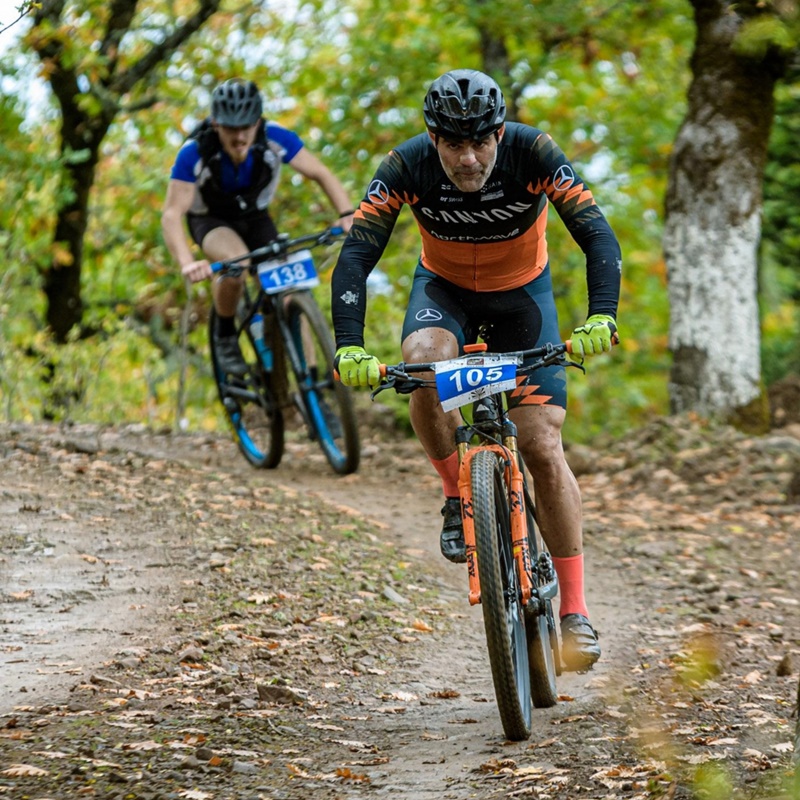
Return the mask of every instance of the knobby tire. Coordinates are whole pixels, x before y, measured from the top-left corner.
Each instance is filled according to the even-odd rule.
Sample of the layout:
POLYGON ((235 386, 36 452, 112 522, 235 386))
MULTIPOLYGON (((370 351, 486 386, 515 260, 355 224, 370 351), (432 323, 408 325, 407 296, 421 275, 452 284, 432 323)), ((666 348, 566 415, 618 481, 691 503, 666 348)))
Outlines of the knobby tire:
POLYGON ((258 468, 275 468, 280 464, 284 450, 284 418, 279 404, 273 391, 273 377, 264 367, 257 353, 249 329, 245 329, 240 333, 239 342, 243 357, 248 366, 248 373, 240 378, 225 375, 219 367, 213 332, 216 324, 216 311, 212 309, 209 324, 209 340, 213 373, 219 396, 239 450, 250 464, 258 468))
POLYGON ((481 599, 488 652, 498 708, 505 736, 510 740, 524 740, 530 736, 532 714, 529 664, 524 611, 521 602, 517 572, 512 550, 508 494, 503 475, 503 467, 496 453, 486 450, 476 453, 471 464, 472 498, 481 599))
POLYGON ((299 369, 294 375, 294 386, 290 388, 294 393, 301 412, 308 426, 311 438, 317 441, 330 465, 337 474, 349 474, 357 470, 360 459, 360 446, 358 429, 351 391, 334 379, 334 343, 325 317, 310 292, 297 292, 287 295, 285 311, 290 335, 301 357, 299 369))
MULTIPOLYGON (((556 677, 560 672, 559 665, 560 660, 557 635, 552 603, 549 599, 545 604, 546 608, 544 613, 526 614, 526 630, 530 671, 531 694, 534 708, 546 708, 554 706, 558 700, 556 677)), ((524 494, 530 556, 533 567, 535 584, 542 584, 546 582, 543 576, 539 576, 537 568, 540 556, 544 550, 544 545, 537 530, 532 499, 526 487, 524 494)))

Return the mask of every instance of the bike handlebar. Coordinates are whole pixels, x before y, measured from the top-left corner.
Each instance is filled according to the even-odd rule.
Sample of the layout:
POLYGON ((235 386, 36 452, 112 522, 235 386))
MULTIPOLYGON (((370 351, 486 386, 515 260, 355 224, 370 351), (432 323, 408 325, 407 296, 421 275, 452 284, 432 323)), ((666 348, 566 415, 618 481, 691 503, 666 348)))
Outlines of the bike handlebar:
MULTIPOLYGON (((549 343, 541 347, 504 353, 491 353, 486 350, 484 345, 465 345, 465 355, 474 355, 516 357, 519 362, 516 374, 526 374, 540 368, 557 364, 562 364, 583 369, 579 364, 566 359, 564 354, 572 352, 571 340, 559 343, 549 343), (529 363, 523 364, 525 358, 534 360, 529 363)), ((433 372, 437 362, 431 362, 408 364, 402 362, 395 365, 379 364, 382 383, 373 391, 373 395, 391 387, 403 394, 425 386, 435 385, 431 379, 413 377, 418 373, 433 372)))
POLYGON ((290 240, 287 234, 282 234, 273 242, 237 257, 211 263, 211 269, 213 273, 235 269, 245 269, 247 265, 242 265, 241 261, 281 257, 304 247, 313 247, 331 244, 343 236, 345 230, 339 226, 333 226, 320 232, 304 235, 290 240))

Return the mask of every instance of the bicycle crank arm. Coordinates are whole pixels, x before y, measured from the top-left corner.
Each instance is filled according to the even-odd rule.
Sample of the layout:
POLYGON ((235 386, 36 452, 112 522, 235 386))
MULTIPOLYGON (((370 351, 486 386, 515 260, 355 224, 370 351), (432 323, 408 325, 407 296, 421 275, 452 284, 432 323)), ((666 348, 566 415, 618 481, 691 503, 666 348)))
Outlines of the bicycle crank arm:
POLYGON ((236 398, 253 403, 262 404, 260 396, 256 392, 251 389, 243 388, 232 385, 229 384, 226 388, 226 398, 236 398))

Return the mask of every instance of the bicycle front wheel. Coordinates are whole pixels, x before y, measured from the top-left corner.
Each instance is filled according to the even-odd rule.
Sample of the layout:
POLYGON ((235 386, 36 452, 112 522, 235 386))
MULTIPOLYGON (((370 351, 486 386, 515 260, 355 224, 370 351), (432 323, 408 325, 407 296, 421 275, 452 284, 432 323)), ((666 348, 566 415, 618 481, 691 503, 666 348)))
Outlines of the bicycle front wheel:
POLYGON ((509 502, 502 465, 497 455, 486 449, 475 454, 471 466, 472 497, 480 593, 488 651, 497 703, 505 736, 511 740, 528 739, 531 727, 531 691, 525 619, 512 545, 509 502))
POLYGON ((318 442, 329 464, 339 474, 350 474, 358 468, 360 457, 360 442, 351 391, 333 378, 334 344, 325 318, 310 292, 298 292, 287 295, 285 310, 288 329, 297 357, 297 363, 292 363, 296 384, 295 389, 297 402, 308 426, 310 437, 318 442))
POLYGON ((240 349, 248 368, 246 374, 240 377, 228 375, 220 368, 214 333, 216 322, 216 313, 212 308, 209 327, 209 341, 213 373, 219 396, 239 450, 250 464, 259 468, 276 468, 281 461, 284 449, 284 421, 282 413, 271 387, 270 375, 257 352, 249 330, 241 332, 239 338, 240 349))

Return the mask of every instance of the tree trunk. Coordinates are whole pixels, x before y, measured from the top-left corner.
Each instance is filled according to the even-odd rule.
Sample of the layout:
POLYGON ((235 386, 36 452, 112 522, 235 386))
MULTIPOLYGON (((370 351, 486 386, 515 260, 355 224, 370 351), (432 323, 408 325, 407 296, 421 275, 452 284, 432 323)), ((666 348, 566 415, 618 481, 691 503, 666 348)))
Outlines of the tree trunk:
MULTIPOLYGON (((221 0, 197 0, 189 17, 184 9, 159 39, 132 58, 122 58, 120 47, 129 31, 137 31, 131 27, 136 15, 138 0, 113 0, 105 15, 93 15, 91 3, 79 2, 70 8, 65 0, 45 0, 36 4, 33 26, 26 39, 46 67, 45 72, 61 110, 61 155, 64 160, 61 197, 70 197, 58 205, 52 262, 44 273, 44 290, 47 300, 46 320, 55 340, 64 344, 71 329, 82 322, 81 278, 84 237, 88 222, 89 200, 102 141, 129 93, 171 58, 177 50, 218 10, 221 0), (84 37, 73 36, 70 25, 81 26, 84 15, 92 24, 91 47, 81 49, 84 37), (83 84, 92 78, 88 91, 83 84), (96 102, 87 104, 87 95, 96 102)), ((156 100, 153 96, 128 105, 128 111, 149 107, 156 100)))
POLYGON ((670 399, 673 412, 692 410, 705 415, 728 415, 747 406, 760 396, 760 339, 757 294, 757 248, 759 240, 763 174, 774 107, 773 91, 779 73, 774 60, 747 58, 736 54, 731 46, 743 21, 732 3, 715 0, 694 0, 697 37, 691 63, 693 77, 689 91, 687 113, 676 139, 670 165, 666 202, 664 245, 671 310, 669 340, 674 359, 670 379, 670 399))
POLYGON ((43 288, 47 299, 46 322, 56 341, 63 344, 66 340, 70 330, 81 323, 83 310, 81 294, 81 278, 84 237, 88 221, 89 196, 94 180, 95 169, 101 137, 90 148, 87 160, 66 167, 63 179, 69 186, 73 199, 58 209, 54 238, 56 249, 53 261, 44 274, 43 288))

